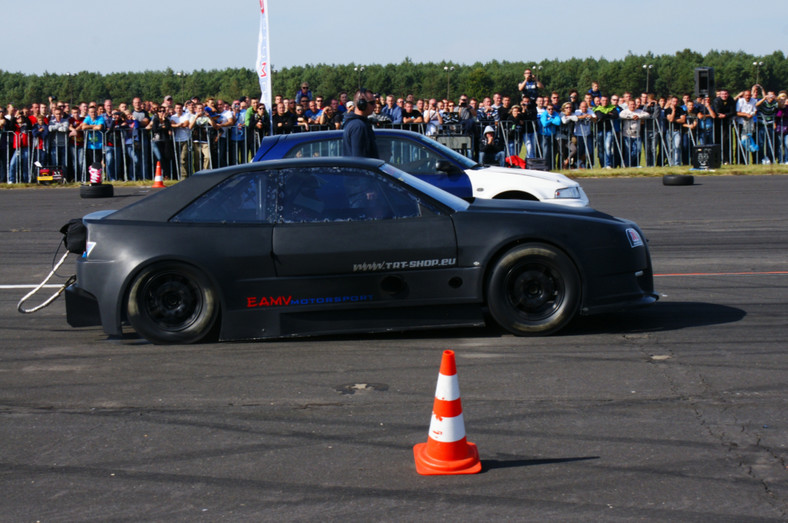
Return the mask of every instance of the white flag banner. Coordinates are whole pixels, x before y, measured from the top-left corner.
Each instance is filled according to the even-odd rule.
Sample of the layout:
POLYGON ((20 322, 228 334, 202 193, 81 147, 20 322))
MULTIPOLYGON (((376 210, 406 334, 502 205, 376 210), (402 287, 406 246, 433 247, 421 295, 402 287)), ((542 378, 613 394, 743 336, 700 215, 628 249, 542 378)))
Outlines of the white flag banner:
POLYGON ((269 34, 268 17, 268 4, 267 0, 259 0, 260 13, 260 25, 256 71, 260 80, 261 94, 260 101, 265 104, 269 117, 273 114, 271 105, 272 101, 271 66, 270 57, 269 34))

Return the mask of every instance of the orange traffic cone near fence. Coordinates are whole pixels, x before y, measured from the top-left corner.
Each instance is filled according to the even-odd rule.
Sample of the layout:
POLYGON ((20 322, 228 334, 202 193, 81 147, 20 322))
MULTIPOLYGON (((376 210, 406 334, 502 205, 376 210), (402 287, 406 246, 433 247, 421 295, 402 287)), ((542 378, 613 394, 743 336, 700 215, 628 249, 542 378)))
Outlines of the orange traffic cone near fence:
POLYGON ((161 166, 160 162, 157 161, 155 172, 154 182, 151 188, 165 188, 163 181, 161 166))
POLYGON ((433 412, 428 435, 428 441, 414 446, 415 465, 418 473, 422 475, 438 475, 471 474, 480 472, 481 464, 476 445, 467 441, 466 436, 455 361, 454 351, 444 350, 435 396, 433 412))

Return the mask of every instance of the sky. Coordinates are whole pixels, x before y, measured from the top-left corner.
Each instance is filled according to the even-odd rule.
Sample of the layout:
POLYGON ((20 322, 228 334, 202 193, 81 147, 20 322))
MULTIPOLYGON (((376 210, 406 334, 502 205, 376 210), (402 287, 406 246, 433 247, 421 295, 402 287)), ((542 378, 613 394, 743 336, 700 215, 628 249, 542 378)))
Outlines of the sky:
MULTIPOLYGON (((665 0, 655 2, 558 0, 540 3, 510 0, 406 0, 361 2, 348 0, 268 0, 271 62, 275 69, 312 64, 400 64, 406 57, 417 63, 449 61, 463 66, 491 60, 537 62, 547 59, 591 58, 622 59, 629 53, 662 55, 688 49, 704 54, 711 50, 742 51, 758 56, 787 51, 788 17, 778 15, 777 3, 756 4, 742 12, 742 3, 733 1, 665 0)), ((259 0, 2 0, 3 44, 0 54, 0 70, 33 74, 91 71, 101 73, 154 70, 193 71, 243 67, 254 68, 259 28, 259 0), (60 31, 52 29, 52 18, 61 24, 60 31)))

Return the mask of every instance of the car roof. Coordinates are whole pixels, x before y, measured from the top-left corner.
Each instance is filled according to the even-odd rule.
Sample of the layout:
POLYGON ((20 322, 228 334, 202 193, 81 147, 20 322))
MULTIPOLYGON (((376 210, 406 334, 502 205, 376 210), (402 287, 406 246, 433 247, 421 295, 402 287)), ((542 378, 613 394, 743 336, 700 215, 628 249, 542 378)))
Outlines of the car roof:
MULTIPOLYGON (((269 152, 272 148, 281 143, 288 143, 295 144, 303 142, 310 142, 323 140, 338 139, 342 137, 344 131, 340 130, 322 130, 318 131, 301 132, 269 136, 264 138, 254 157, 253 161, 258 161, 269 152)), ((398 136, 420 141, 423 135, 412 131, 396 129, 384 129, 372 128, 376 135, 387 136, 398 136)))
POLYGON ((318 158, 286 159, 257 162, 199 172, 165 189, 161 190, 106 217, 105 220, 168 221, 173 214, 219 183, 236 174, 289 168, 338 167, 351 167, 375 170, 385 163, 382 160, 350 157, 322 157, 318 158))
MULTIPOLYGON (((315 140, 317 136, 321 139, 331 138, 343 135, 344 130, 319 130, 317 131, 302 132, 270 136, 267 137, 263 140, 292 141, 310 141, 315 140)), ((372 127, 375 134, 408 136, 413 137, 414 135, 419 136, 419 133, 411 131, 399 129, 377 128, 372 127)))

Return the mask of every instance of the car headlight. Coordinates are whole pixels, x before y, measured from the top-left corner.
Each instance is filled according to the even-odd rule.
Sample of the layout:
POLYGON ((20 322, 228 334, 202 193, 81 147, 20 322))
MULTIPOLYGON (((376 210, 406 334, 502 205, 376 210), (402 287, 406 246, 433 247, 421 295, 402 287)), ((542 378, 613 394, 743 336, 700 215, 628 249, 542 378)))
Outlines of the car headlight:
POLYGON ((555 191, 555 198, 568 199, 580 199, 580 192, 578 187, 567 187, 565 188, 561 188, 555 191))

